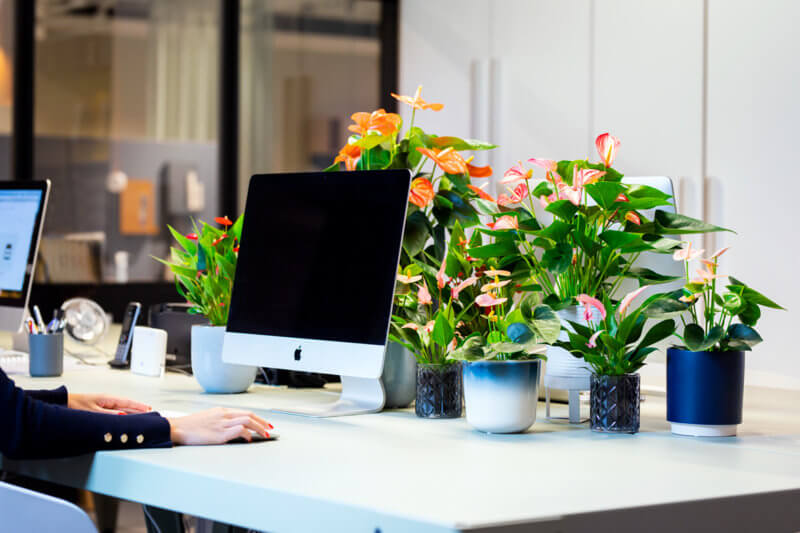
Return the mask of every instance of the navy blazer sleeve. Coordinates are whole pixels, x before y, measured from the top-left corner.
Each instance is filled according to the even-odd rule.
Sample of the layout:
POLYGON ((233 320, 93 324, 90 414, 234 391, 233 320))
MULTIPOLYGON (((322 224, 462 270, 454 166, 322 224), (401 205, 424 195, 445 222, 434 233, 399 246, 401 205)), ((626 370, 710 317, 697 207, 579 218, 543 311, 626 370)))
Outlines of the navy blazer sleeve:
POLYGON ((53 390, 24 390, 25 394, 32 398, 48 403, 67 406, 68 400, 68 395, 66 387, 62 386, 53 390))
POLYGON ((171 447, 170 426, 167 420, 156 413, 136 415, 111 415, 76 410, 43 401, 15 386, 14 382, 0 368, 0 453, 11 459, 35 459, 73 456, 102 450, 171 447))

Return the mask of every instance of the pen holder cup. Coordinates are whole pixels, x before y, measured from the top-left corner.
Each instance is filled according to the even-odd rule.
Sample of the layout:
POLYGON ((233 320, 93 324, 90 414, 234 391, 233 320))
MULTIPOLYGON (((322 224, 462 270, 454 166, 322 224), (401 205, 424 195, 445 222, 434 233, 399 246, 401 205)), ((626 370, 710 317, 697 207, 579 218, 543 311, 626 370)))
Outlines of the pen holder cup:
POLYGON ((29 337, 29 369, 31 377, 52 377, 61 376, 63 372, 64 346, 64 337, 63 333, 55 333, 53 334, 31 334, 29 337))

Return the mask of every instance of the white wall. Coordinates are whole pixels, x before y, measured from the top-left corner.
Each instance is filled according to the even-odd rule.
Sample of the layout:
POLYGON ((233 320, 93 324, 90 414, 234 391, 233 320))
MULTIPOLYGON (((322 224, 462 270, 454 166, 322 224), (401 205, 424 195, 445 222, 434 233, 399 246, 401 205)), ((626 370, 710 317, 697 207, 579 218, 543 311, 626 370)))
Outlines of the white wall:
POLYGON ((594 158, 593 138, 607 130, 623 139, 616 166, 627 175, 669 175, 677 182, 679 210, 737 230, 738 234, 705 238, 708 249, 731 244, 732 250, 723 259, 723 268, 790 309, 786 312, 767 310, 757 328, 766 340, 748 358, 748 381, 754 383, 800 389, 800 357, 796 357, 792 317, 798 317, 794 302, 800 300, 800 287, 793 273, 800 257, 794 221, 800 181, 795 164, 799 136, 800 36, 794 21, 800 20, 800 3, 789 0, 670 0, 565 0, 449 1, 402 0, 400 27, 400 88, 408 94, 421 83, 432 100, 445 102, 445 110, 425 123, 432 131, 471 136, 477 130, 490 133, 489 141, 503 143, 494 163, 497 174, 523 157, 594 158), (489 90, 475 82, 475 67, 489 62, 489 90), (477 128, 488 112, 493 128, 477 128))

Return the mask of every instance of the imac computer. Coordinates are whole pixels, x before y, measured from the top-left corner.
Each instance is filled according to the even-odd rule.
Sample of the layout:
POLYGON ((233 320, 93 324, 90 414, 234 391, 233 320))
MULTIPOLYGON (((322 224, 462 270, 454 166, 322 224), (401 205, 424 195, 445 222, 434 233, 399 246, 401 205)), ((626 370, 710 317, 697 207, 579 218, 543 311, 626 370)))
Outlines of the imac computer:
POLYGON ((0 260, 0 330, 16 332, 21 328, 26 312, 50 187, 50 181, 2 181, 0 185, 0 260))
POLYGON ((381 411, 385 396, 381 379, 396 276, 403 236, 411 176, 408 170, 394 170, 256 175, 251 178, 223 350, 224 362, 341 375, 343 389, 339 400, 330 404, 282 411, 311 416, 338 416, 381 411))

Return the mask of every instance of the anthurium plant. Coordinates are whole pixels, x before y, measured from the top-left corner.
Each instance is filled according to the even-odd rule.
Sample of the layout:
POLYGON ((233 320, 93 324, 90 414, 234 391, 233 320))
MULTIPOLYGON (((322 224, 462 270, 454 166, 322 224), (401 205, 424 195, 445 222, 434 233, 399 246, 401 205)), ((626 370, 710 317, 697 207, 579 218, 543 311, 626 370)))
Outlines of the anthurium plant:
POLYGON ((169 260, 154 258, 164 264, 174 273, 177 292, 192 306, 188 313, 204 315, 212 326, 223 326, 227 324, 230 301, 238 254, 243 218, 243 214, 234 223, 226 216, 213 219, 221 228, 215 227, 204 222, 193 222, 194 231, 186 236, 170 226, 167 226, 180 247, 171 247, 169 260))
POLYGON ((505 172, 499 183, 507 185, 508 193, 501 193, 496 200, 485 193, 476 202, 479 211, 495 220, 495 227, 514 230, 500 234, 494 231, 495 242, 469 248, 469 255, 478 258, 497 258, 501 267, 511 270, 513 279, 528 289, 542 291, 548 304, 557 309, 575 304, 580 293, 613 299, 624 278, 635 278, 641 286, 669 282, 679 279, 636 266, 637 260, 642 252, 670 253, 681 244, 670 235, 720 231, 724 229, 686 216, 658 209, 671 205, 671 196, 653 187, 622 183, 623 175, 612 166, 621 141, 605 132, 595 139, 600 161, 528 159, 529 167, 520 162, 505 172), (535 208, 537 202, 549 215, 538 220, 535 208), (656 209, 651 221, 642 211, 656 209), (534 168, 540 168, 544 177, 534 178, 534 168))
MULTIPOLYGON (((761 308, 785 309, 775 302, 736 278, 718 273, 719 259, 729 248, 723 248, 706 258, 702 257, 705 250, 693 250, 690 242, 674 253, 674 260, 685 262, 686 282, 685 286, 671 295, 678 303, 673 302, 672 308, 686 311, 680 315, 684 326, 683 335, 679 335, 685 348, 691 351, 749 351, 763 340, 754 328, 762 314, 761 308), (702 265, 691 274, 690 263, 696 260, 702 265)), ((650 314, 657 317, 661 314, 656 310, 650 314)))
POLYGON ((439 136, 427 133, 415 124, 417 111, 441 111, 445 105, 438 103, 429 103, 422 99, 420 86, 413 97, 391 94, 394 98, 412 108, 411 122, 406 130, 402 131, 402 119, 399 115, 379 109, 371 113, 361 112, 352 115, 353 124, 348 127, 352 134, 328 171, 339 170, 343 164, 345 170, 410 169, 413 174, 402 254, 400 264, 404 267, 416 260, 434 266, 443 260, 446 247, 446 233, 458 221, 463 228, 479 224, 478 213, 470 201, 480 189, 472 184, 470 180, 488 178, 493 172, 489 166, 475 166, 471 164, 472 157, 465 157, 462 152, 491 149, 496 146, 485 142, 450 136, 439 136))
POLYGON ((653 345, 673 335, 675 331, 675 322, 671 319, 665 319, 647 328, 647 317, 645 311, 656 302, 666 297, 662 294, 653 295, 637 308, 630 309, 633 300, 650 286, 644 286, 628 294, 614 305, 606 294, 603 301, 585 294, 579 295, 577 299, 583 307, 583 317, 587 325, 569 321, 572 331, 567 331, 570 340, 556 342, 556 346, 562 347, 577 357, 582 357, 590 366, 596 375, 624 375, 634 373, 643 366, 647 356, 657 350, 653 345))

